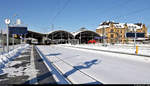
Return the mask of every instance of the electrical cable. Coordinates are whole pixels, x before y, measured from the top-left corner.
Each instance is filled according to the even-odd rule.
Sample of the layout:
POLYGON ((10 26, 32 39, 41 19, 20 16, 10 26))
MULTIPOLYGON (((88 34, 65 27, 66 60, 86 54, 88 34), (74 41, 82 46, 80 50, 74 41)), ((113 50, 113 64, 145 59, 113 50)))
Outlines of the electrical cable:
POLYGON ((57 13, 52 19, 50 23, 50 24, 54 24, 53 23, 56 19, 58 15, 60 15, 67 6, 69 4, 70 0, 67 0, 62 8, 63 9, 60 9, 57 13))

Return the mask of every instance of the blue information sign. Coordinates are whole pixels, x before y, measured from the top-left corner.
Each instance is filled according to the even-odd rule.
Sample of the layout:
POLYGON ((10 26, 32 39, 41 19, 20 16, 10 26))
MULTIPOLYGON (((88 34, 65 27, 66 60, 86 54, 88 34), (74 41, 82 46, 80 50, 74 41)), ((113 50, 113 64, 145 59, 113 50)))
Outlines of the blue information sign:
MULTIPOLYGON (((135 37, 135 33, 131 32, 127 32, 126 35, 126 37, 129 37, 134 38, 135 37)), ((139 32, 137 32, 136 35, 137 38, 141 37, 139 38, 144 38, 145 36, 144 37, 145 33, 139 32)))
POLYGON ((9 28, 9 34, 16 34, 20 35, 27 34, 28 33, 27 28, 28 27, 22 27, 12 26, 7 27, 9 28))

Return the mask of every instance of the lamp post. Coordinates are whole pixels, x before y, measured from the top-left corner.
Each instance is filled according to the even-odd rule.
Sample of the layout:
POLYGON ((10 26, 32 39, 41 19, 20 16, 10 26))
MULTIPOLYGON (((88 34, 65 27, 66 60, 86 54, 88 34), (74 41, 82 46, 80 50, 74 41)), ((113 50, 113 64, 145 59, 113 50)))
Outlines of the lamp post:
POLYGON ((103 41, 103 46, 105 46, 105 29, 103 25, 103 37, 102 35, 103 41))
POLYGON ((83 32, 80 32, 80 45, 81 43, 81 39, 82 41, 81 37, 81 33, 83 32))
POLYGON ((9 28, 8 27, 10 23, 10 19, 5 19, 5 22, 7 30, 7 52, 9 52, 9 28))
POLYGON ((136 27, 133 27, 135 35, 134 38, 134 48, 136 48, 136 37, 137 39, 136 31, 136 27))
POLYGON ((68 32, 68 44, 70 43, 69 40, 70 42, 69 34, 68 32))
POLYGON ((52 42, 54 38, 53 35, 54 25, 52 23, 52 42))

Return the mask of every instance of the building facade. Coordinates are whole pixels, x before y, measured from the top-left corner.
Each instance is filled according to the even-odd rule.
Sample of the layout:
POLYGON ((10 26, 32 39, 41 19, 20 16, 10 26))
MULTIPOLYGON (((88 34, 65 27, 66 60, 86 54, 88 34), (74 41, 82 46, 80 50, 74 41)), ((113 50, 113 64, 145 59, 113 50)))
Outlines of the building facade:
POLYGON ((126 35, 127 32, 134 32, 136 31, 138 33, 144 33, 144 38, 147 38, 148 37, 147 33, 147 29, 145 25, 146 24, 138 23, 133 23, 135 24, 131 23, 117 23, 110 21, 106 21, 108 22, 104 22, 100 24, 98 28, 96 28, 96 32, 100 34, 102 36, 106 38, 104 40, 108 43, 126 43, 133 42, 133 38, 127 38, 126 35))

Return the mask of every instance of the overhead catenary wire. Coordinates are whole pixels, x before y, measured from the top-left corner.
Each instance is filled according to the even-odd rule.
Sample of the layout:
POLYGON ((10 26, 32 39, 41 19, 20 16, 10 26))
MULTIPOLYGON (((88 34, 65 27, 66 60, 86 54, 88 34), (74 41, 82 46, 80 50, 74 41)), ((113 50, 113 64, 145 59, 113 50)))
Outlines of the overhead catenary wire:
MULTIPOLYGON (((114 10, 116 10, 116 8, 119 8, 127 5, 127 3, 128 5, 130 1, 130 3, 134 0, 124 0, 126 1, 120 0, 122 2, 120 4, 116 4, 111 7, 110 6, 111 10, 109 8, 107 11, 105 10, 101 13, 108 13, 114 10)), ((118 2, 119 1, 117 1, 117 2, 118 2)), ((115 0, 115 1, 116 1, 116 0, 115 0)))
MULTIPOLYGON (((105 10, 102 10, 101 14, 106 14, 106 13, 114 12, 113 10, 116 10, 116 8, 125 7, 127 4, 131 3, 133 0, 119 0, 119 1, 117 1, 117 2, 119 2, 118 4, 113 4, 113 6, 111 6, 110 8, 106 9, 105 10), (111 10, 110 9, 111 8, 111 10), (120 1, 120 2, 119 1, 120 1)), ((116 18, 111 18, 111 20, 116 19, 116 18)), ((108 20, 110 20, 110 18, 108 20)), ((97 18, 98 18, 98 15, 97 18)), ((108 16, 107 16, 108 19, 108 16)), ((116 0, 115 1, 116 2, 116 0)), ((113 13, 112 14, 113 14, 113 13)), ((106 20, 107 20, 107 19, 106 20)))
POLYGON ((128 13, 127 15, 131 15, 139 13, 150 9, 150 7, 145 7, 147 8, 144 8, 136 10, 133 11, 128 13))
POLYGON ((67 0, 62 8, 62 9, 59 10, 56 14, 51 20, 50 24, 53 24, 56 19, 63 11, 67 6, 69 4, 70 0, 67 0))
MULTIPOLYGON (((55 16, 50 19, 52 20, 48 23, 51 25, 53 31, 54 27, 54 22, 56 19, 63 11, 67 6, 69 4, 70 0, 67 0, 61 9, 57 12, 55 16)), ((41 27, 41 28, 45 28, 49 29, 49 25, 48 28, 46 25, 45 27, 41 27)), ((60 1, 56 2, 59 4, 57 6, 61 5, 60 4, 60 1)), ((60 7, 58 7, 58 8, 59 8, 60 7)), ((37 26, 36 25, 36 27, 37 27, 37 26)))
MULTIPOLYGON (((145 7, 145 8, 137 9, 133 11, 131 11, 122 15, 119 15, 111 18, 109 18, 109 20, 112 19, 112 20, 115 19, 116 20, 117 19, 119 22, 120 18, 123 18, 123 20, 127 21, 128 20, 128 21, 131 21, 131 20, 133 21, 134 20, 136 19, 136 20, 141 20, 142 18, 140 18, 141 16, 139 17, 139 16, 137 16, 136 17, 134 16, 134 17, 131 17, 131 16, 139 13, 141 13, 145 11, 149 10, 150 7, 145 7), (139 18, 137 19, 137 18, 139 18), (124 17, 124 18, 123 17, 124 17)), ((112 12, 112 15, 114 11, 113 10, 114 10, 114 8, 120 7, 120 5, 121 5, 121 8, 122 6, 126 6, 127 4, 131 3, 132 0, 126 0, 126 1, 124 1, 123 3, 121 3, 122 4, 116 5, 114 7, 111 7, 111 10, 108 11, 102 12, 102 15, 104 13, 112 12), (124 2, 125 2, 125 3, 124 2), (124 4, 123 4, 124 3, 124 4)), ((115 9, 116 10, 116 9, 115 9)), ((108 17, 107 17, 108 18, 108 17)))
POLYGON ((118 18, 121 18, 122 16, 126 16, 126 17, 125 17, 126 19, 124 20, 133 21, 135 18, 136 20, 142 20, 142 15, 139 16, 133 16, 137 14, 141 13, 150 9, 150 7, 148 6, 144 8, 141 8, 141 9, 136 9, 136 10, 134 10, 122 15, 122 16, 119 16, 119 17, 117 16, 118 18), (127 16, 129 16, 127 17, 127 16), (138 19, 138 18, 140 18, 138 19), (132 17, 131 17, 132 16, 132 17))

